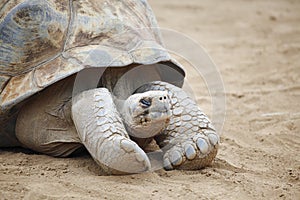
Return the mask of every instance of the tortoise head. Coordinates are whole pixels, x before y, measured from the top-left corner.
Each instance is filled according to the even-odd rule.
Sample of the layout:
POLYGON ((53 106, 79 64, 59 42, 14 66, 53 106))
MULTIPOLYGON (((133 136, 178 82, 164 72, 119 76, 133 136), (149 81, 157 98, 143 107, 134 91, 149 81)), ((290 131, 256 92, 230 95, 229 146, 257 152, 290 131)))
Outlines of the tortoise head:
POLYGON ((149 138, 154 136, 162 132, 169 124, 171 113, 170 109, 171 105, 170 103, 170 99, 166 91, 149 91, 147 92, 134 94, 127 98, 127 99, 124 103, 123 108, 121 114, 125 123, 126 128, 129 134, 137 138, 149 138))

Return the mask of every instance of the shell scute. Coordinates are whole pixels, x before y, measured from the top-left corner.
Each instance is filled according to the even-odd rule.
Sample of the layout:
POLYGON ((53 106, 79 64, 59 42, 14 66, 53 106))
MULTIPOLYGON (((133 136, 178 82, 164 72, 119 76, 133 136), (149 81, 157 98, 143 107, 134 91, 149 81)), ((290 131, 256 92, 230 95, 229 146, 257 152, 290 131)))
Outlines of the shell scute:
MULTIPOLYGON (((14 76, 27 72, 44 62, 61 53, 64 45, 67 34, 67 29, 69 21, 69 12, 67 8, 64 12, 57 11, 56 8, 51 1, 47 1, 27 0, 13 7, 2 20, 0 24, 0 73, 3 74, 14 76)), ((7 9, 5 7, 1 9, 7 9)))

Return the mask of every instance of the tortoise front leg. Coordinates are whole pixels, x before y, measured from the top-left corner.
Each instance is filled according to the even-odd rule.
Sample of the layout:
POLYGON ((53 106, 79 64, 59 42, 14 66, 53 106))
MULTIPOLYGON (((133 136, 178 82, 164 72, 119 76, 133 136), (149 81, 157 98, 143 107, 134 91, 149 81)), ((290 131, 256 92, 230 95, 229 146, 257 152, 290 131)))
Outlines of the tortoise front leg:
POLYGON ((94 159, 103 169, 108 174, 118 174, 137 173, 147 171, 150 167, 150 162, 144 151, 134 142, 130 140, 120 117, 113 102, 112 96, 106 88, 98 88, 82 92, 73 99, 72 110, 72 117, 80 138, 82 142, 94 159))
POLYGON ((207 116, 203 113, 197 105, 182 89, 170 84, 163 82, 157 81, 144 85, 135 92, 143 92, 153 90, 163 90, 168 91, 171 103, 171 116, 170 123, 165 132, 156 137, 157 142, 164 152, 163 162, 165 169, 199 169, 208 166, 216 156, 219 142, 219 138, 207 116))

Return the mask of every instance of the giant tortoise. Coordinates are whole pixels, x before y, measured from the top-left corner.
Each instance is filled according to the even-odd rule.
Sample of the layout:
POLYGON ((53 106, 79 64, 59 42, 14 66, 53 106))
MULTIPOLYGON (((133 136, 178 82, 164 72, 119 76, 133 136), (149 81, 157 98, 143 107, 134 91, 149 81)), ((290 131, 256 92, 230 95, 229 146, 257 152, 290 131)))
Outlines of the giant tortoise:
POLYGON ((106 174, 137 173, 153 169, 148 154, 144 151, 147 146, 156 142, 162 154, 161 162, 164 169, 200 169, 210 164, 216 155, 219 143, 219 137, 208 118, 191 98, 181 89, 185 74, 184 70, 170 55, 164 47, 155 17, 146 0, 8 0, 0 2, 0 147, 22 146, 51 156, 66 157, 84 147, 106 174), (90 86, 95 79, 97 85, 90 86))

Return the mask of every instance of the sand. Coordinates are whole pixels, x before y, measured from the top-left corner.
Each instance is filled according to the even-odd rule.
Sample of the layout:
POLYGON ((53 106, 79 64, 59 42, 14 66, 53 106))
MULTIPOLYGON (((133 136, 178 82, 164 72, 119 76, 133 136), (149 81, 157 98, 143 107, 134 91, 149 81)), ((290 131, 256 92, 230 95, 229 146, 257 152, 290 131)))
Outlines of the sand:
MULTIPOLYGON (((84 155, 70 158, 57 158, 36 154, 19 149, 0 149, 0 199, 300 199, 300 132, 300 0, 226 0, 222 1, 212 0, 171 0, 149 0, 161 27, 177 30, 189 36, 204 47, 216 63, 221 74, 224 83, 226 99, 226 114, 224 126, 221 133, 221 142, 219 152, 212 166, 198 171, 167 171, 161 170, 149 173, 125 176, 101 176, 96 165, 88 155, 84 155)), ((198 89, 196 96, 202 108, 211 115, 210 96, 198 89)), ((190 85, 197 85, 197 79, 190 79, 190 85)))

